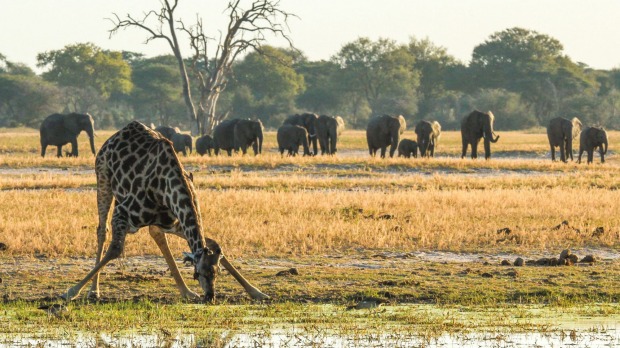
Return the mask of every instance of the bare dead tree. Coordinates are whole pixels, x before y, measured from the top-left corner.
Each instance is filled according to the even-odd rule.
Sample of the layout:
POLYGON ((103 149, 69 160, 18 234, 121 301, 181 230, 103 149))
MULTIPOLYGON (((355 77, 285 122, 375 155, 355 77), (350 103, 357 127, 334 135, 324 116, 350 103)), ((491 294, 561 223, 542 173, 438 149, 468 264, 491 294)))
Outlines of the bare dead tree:
POLYGON ((180 0, 162 0, 159 12, 152 10, 145 13, 141 19, 136 19, 128 14, 124 20, 114 13, 114 28, 110 30, 110 37, 121 29, 133 27, 142 29, 148 33, 146 43, 156 39, 166 40, 178 62, 185 102, 189 117, 195 126, 195 131, 204 134, 211 133, 213 127, 227 116, 228 112, 218 115, 216 114, 218 100, 221 94, 225 90, 231 74, 234 61, 243 53, 249 50, 261 51, 261 47, 267 40, 267 36, 283 38, 292 48, 292 42, 288 34, 287 20, 294 15, 281 9, 279 0, 253 0, 245 10, 239 0, 230 0, 225 12, 228 16, 228 25, 225 32, 220 32, 220 37, 218 41, 205 35, 202 19, 198 17, 194 25, 186 26, 181 19, 175 19, 175 11, 180 0), (200 96, 197 104, 191 94, 190 80, 179 44, 177 35, 181 33, 189 38, 191 52, 191 72, 195 76, 200 96), (211 50, 209 44, 214 42, 215 49, 211 50))

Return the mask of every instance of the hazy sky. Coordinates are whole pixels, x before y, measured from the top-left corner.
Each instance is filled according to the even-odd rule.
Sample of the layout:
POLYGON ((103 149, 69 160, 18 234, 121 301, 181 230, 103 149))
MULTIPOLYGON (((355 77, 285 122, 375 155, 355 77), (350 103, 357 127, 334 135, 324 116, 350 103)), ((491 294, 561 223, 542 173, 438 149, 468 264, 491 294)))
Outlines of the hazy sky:
MULTIPOLYGON (((575 61, 585 63, 593 68, 608 69, 620 67, 620 0, 348 0, 281 0, 281 8, 300 17, 290 19, 289 25, 295 46, 302 50, 311 60, 328 59, 345 44, 360 37, 391 38, 400 43, 407 43, 410 37, 427 38, 437 45, 447 48, 449 54, 464 62, 469 62, 474 48, 495 32, 517 26, 547 34, 559 40, 564 46, 564 52, 575 61)), ((134 29, 123 31, 109 39, 108 31, 113 27, 109 19, 113 13, 123 16, 129 13, 138 18, 146 10, 159 8, 160 0, 3 0, 0 12, 0 50, 10 61, 25 63, 34 69, 37 53, 60 49, 69 44, 91 42, 105 49, 136 51, 151 56, 171 53, 164 41, 143 44, 147 33, 134 29)), ((204 18, 204 23, 214 35, 226 26, 223 12, 226 0, 180 0, 179 16, 188 23, 194 21, 197 13, 204 18)))

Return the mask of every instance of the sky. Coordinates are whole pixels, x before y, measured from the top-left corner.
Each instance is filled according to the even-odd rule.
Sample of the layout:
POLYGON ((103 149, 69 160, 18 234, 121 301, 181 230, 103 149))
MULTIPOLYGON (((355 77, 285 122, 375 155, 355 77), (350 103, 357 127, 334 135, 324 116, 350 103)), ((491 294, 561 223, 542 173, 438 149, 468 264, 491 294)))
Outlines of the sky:
MULTIPOLYGON (((574 61, 584 63, 593 68, 602 69, 620 68, 620 0, 347 0, 279 0, 282 9, 297 16, 289 19, 290 36, 295 46, 311 60, 327 60, 339 51, 342 46, 361 37, 373 39, 388 38, 405 45, 411 38, 428 39, 436 45, 446 48, 448 53, 465 63, 469 62, 474 48, 489 38, 493 33, 514 27, 520 27, 551 36, 563 44, 565 53, 574 61)), ((114 26, 110 20, 116 14, 123 18, 128 14, 141 19, 144 11, 160 9, 160 0, 3 0, 0 15, 0 51, 9 61, 24 63, 36 70, 36 54, 59 49, 71 44, 90 42, 104 49, 140 52, 149 57, 170 53, 170 49, 162 39, 145 45, 146 33, 135 28, 121 31, 111 37, 108 31, 114 26)), ((189 23, 195 22, 196 16, 201 16, 209 34, 216 37, 226 27, 225 0, 179 0, 178 17, 189 23)), ((282 41, 272 41, 275 46, 285 46, 282 41)))

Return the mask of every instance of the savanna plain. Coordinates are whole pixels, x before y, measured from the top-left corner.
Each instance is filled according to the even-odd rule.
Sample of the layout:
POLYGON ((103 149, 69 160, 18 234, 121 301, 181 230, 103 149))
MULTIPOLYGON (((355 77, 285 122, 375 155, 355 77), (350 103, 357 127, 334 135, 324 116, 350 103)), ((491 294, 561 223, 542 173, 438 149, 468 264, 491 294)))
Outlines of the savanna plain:
MULTIPOLYGON (((620 247, 620 159, 614 152, 619 132, 609 132, 610 150, 603 165, 595 153, 594 164, 551 162, 546 135, 542 129, 523 132, 498 132, 502 137, 492 147, 492 160, 460 158, 460 132, 443 132, 433 159, 372 158, 368 155, 364 131, 346 130, 340 139, 337 156, 281 157, 276 151, 275 132, 266 132, 262 156, 202 157, 195 153, 179 159, 193 174, 206 235, 218 241, 227 257, 255 285, 271 297, 263 302, 252 301, 225 270, 218 278, 215 305, 181 300, 162 255, 146 230, 128 236, 123 256, 103 269, 101 280, 102 298, 95 302, 84 297, 66 304, 56 297, 83 278, 95 263, 97 214, 94 163, 85 134, 79 137, 79 158, 55 158, 54 147, 41 159, 38 131, 29 129, 1 129, 0 140, 0 346, 318 346, 322 347, 395 346, 620 346, 620 259, 617 254, 620 247), (566 249, 576 256, 573 264, 553 265, 566 249), (51 313, 38 307, 63 303, 63 310, 51 313)), ((192 279, 193 267, 183 263, 182 251, 189 251, 185 241, 171 235, 168 241, 188 285, 200 294, 199 284, 192 279)), ((97 131, 96 149, 114 132, 97 131)), ((403 137, 416 139, 409 129, 403 137)))

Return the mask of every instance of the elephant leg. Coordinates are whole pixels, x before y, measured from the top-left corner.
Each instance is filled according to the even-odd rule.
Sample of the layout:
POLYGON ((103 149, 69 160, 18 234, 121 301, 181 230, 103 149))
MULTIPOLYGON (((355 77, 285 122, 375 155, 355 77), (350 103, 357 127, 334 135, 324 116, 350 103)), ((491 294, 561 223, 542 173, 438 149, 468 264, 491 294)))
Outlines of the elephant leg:
POLYGON ((46 144, 42 144, 41 151, 41 156, 44 157, 45 157, 45 153, 46 153, 47 146, 46 144))
POLYGON ((180 292, 181 296, 190 299, 199 299, 200 296, 188 288, 182 276, 179 271, 178 267, 170 250, 168 244, 166 234, 159 228, 155 226, 149 226, 149 232, 151 236, 155 241, 163 255, 167 263, 171 273, 180 292))
POLYGON ((560 146, 560 160, 565 163, 567 162, 566 159, 566 147, 565 142, 562 142, 560 146))
POLYGON ((555 160, 555 148, 550 142, 550 148, 551 158, 554 163, 555 160))
POLYGON ((594 149, 592 148, 593 149, 588 149, 587 152, 588 157, 587 159, 587 163, 589 164, 593 162, 593 157, 594 149))
POLYGON ((71 156, 74 157, 78 157, 78 147, 77 138, 72 141, 71 142, 72 149, 71 152, 71 156))
POLYGON ((228 149, 226 150, 229 157, 233 156, 232 155, 232 149, 228 149))
POLYGON ((471 157, 472 159, 476 159, 477 157, 477 150, 478 142, 475 142, 475 141, 471 143, 471 157))
POLYGON ((386 147, 381 147, 380 156, 381 158, 385 158, 386 151, 386 147))
POLYGON ((62 154, 62 145, 58 145, 60 146, 57 146, 57 157, 63 157, 62 154))
POLYGON ((601 163, 605 163, 603 148, 601 145, 599 148, 600 157, 601 159, 601 163))
MULTIPOLYGON (((461 158, 465 158, 467 152, 468 146, 468 142, 464 140, 462 140, 462 154, 461 158)), ((421 152, 421 156, 423 157, 423 155, 421 152)))

